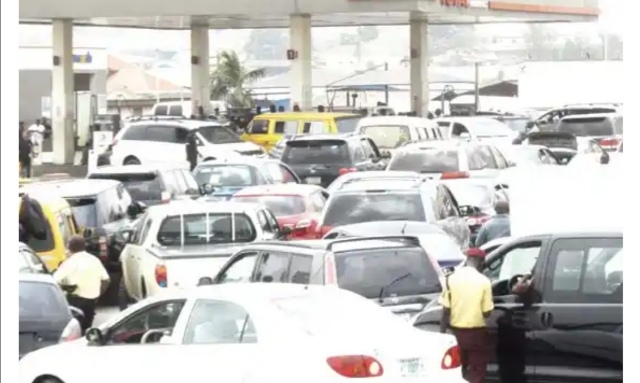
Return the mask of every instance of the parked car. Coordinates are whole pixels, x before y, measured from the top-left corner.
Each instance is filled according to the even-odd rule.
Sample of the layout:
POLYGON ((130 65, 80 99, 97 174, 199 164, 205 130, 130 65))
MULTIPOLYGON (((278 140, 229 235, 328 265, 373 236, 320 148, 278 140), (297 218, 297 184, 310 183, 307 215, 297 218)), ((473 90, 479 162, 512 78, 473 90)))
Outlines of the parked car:
POLYGON ((548 147, 561 164, 566 164, 573 160, 576 155, 586 155, 593 158, 594 163, 608 163, 609 155, 600 145, 596 139, 585 137, 577 137, 570 133, 555 131, 550 132, 534 132, 529 134, 523 145, 542 145, 548 147))
POLYGON ((185 372, 193 376, 207 376, 213 380, 234 383, 261 381, 295 383, 304 375, 307 383, 336 382, 362 379, 399 382, 412 382, 430 379, 450 383, 462 383, 459 350, 454 337, 448 334, 431 334, 414 329, 376 305, 351 292, 331 287, 268 283, 200 287, 194 290, 175 291, 146 300, 117 315, 99 328, 89 329, 86 338, 69 347, 56 346, 28 355, 19 362, 19 383, 31 383, 43 376, 70 383, 82 381, 82 377, 99 371, 98 381, 107 382, 135 380, 163 383, 183 381, 185 372), (105 360, 118 368, 104 368, 105 360))
POLYGON ((52 276, 40 273, 19 273, 19 357, 22 358, 29 353, 36 350, 63 342, 71 341, 82 337, 82 331, 78 319, 82 312, 76 308, 71 308, 67 303, 64 293, 52 276))
POLYGON ((425 178, 418 173, 411 171, 369 171, 365 172, 351 172, 343 174, 333 181, 326 189, 329 194, 339 189, 344 185, 349 183, 369 180, 370 181, 383 181, 406 180, 410 180, 417 181, 425 178))
POLYGON ((194 201, 176 201, 169 204, 150 207, 136 226, 121 233, 128 242, 121 255, 123 279, 119 289, 121 306, 128 298, 138 301, 167 289, 196 286, 201 270, 215 270, 221 267, 225 260, 234 252, 232 248, 240 244, 263 240, 268 240, 284 238, 290 232, 280 227, 272 212, 260 205, 228 202, 207 204, 194 201))
POLYGON ((583 137, 593 139, 597 141, 600 147, 609 152, 615 151, 623 135, 623 115, 618 113, 606 113, 602 114, 587 114, 567 116, 560 119, 554 131, 571 134, 577 137, 583 137))
POLYGON ((126 166, 109 166, 97 168, 89 173, 87 178, 92 179, 109 179, 122 182, 125 188, 133 200, 141 202, 148 206, 164 203, 168 203, 171 199, 188 198, 194 198, 201 194, 200 187, 191 173, 186 169, 180 167, 144 165, 128 165, 126 166))
POLYGON ((392 151, 408 142, 414 142, 438 140, 444 140, 443 136, 438 125, 434 120, 420 117, 402 116, 374 116, 364 118, 359 121, 356 132, 372 139, 376 144, 379 150, 384 151, 392 151))
POLYGON ((518 133, 510 129, 507 124, 490 117, 481 117, 473 116, 471 117, 444 117, 436 120, 441 130, 445 140, 458 140, 458 139, 475 141, 492 142, 495 144, 509 144, 517 137, 518 133))
MULTIPOLYGON (((513 381, 562 381, 623 382, 623 376, 623 244, 622 233, 595 232, 536 235, 513 239, 492 252, 486 260, 483 272, 492 282, 494 309, 488 321, 489 343, 496 346, 489 348, 487 380, 498 381, 505 375, 513 381), (532 283, 521 295, 513 295, 513 286, 525 275, 531 275, 532 283)), ((442 307, 434 304, 415 317, 414 326, 427 331, 439 331, 442 307)))
POLYGON ((50 273, 46 265, 38 255, 30 248, 25 244, 20 242, 18 250, 19 256, 19 260, 18 264, 20 273, 50 274, 50 273))
POLYGON ((561 118, 568 116, 574 116, 588 114, 615 113, 621 110, 621 105, 614 103, 593 103, 591 104, 570 104, 557 108, 552 109, 542 114, 535 119, 533 124, 536 131, 551 131, 555 130, 557 124, 561 118))

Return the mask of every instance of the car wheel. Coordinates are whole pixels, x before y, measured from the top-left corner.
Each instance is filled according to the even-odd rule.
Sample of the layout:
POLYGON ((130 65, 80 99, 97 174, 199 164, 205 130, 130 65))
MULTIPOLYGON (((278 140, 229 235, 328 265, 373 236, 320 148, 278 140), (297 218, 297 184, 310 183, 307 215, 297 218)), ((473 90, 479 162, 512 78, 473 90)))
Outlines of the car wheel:
POLYGON ((131 156, 128 157, 124 159, 126 160, 123 161, 123 165, 139 165, 141 164, 140 160, 135 157, 131 156))
POLYGON ((126 286, 124 282, 124 277, 120 277, 120 282, 118 288, 118 304, 120 311, 121 311, 125 310, 128 306, 129 303, 131 303, 131 299, 126 289, 126 286))
POLYGON ((49 376, 44 376, 46 377, 37 378, 39 379, 34 380, 34 383, 64 383, 64 382, 57 378, 49 376))

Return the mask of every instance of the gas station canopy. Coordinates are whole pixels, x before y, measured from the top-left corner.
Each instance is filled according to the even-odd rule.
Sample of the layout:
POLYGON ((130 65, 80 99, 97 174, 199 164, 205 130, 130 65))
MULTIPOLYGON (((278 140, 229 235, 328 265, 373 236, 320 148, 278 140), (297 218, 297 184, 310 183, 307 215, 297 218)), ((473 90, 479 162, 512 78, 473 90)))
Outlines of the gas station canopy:
POLYGON ((73 19, 75 25, 92 26, 132 27, 156 29, 188 29, 192 26, 208 26, 213 29, 276 28, 289 28, 291 15, 312 15, 312 27, 335 26, 383 25, 408 24, 409 20, 423 20, 431 24, 450 24, 512 22, 563 22, 595 20, 599 13, 598 0, 563 0, 560 6, 556 0, 342 0, 237 0, 233 1, 221 0, 136 0, 60 0, 56 1, 36 0, 20 0, 20 23, 50 23, 52 19, 73 19))

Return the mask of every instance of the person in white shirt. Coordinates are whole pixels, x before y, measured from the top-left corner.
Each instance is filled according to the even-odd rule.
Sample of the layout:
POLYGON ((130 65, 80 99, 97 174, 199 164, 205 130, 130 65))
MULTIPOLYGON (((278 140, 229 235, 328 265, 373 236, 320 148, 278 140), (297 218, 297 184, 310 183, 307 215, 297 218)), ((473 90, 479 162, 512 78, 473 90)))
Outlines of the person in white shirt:
POLYGON ((42 151, 42 145, 46 129, 42 123, 39 119, 27 129, 27 133, 32 143, 33 149, 33 153, 34 159, 38 157, 42 151))
POLYGON ((57 282, 67 290, 72 289, 67 295, 67 300, 70 305, 82 310, 84 316, 81 325, 83 332, 90 328, 93 322, 97 300, 106 290, 109 284, 110 279, 107 271, 97 257, 85 251, 86 247, 85 240, 81 235, 73 235, 70 239, 68 245, 68 249, 71 254, 60 266, 54 273, 54 277, 57 282))

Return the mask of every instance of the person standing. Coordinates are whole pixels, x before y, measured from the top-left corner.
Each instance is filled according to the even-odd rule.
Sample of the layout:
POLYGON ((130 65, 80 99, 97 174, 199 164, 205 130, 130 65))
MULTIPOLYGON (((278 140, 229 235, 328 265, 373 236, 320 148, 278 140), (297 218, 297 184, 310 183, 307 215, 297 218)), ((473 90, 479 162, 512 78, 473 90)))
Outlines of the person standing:
POLYGON ((293 112, 301 112, 301 109, 298 103, 294 103, 293 108, 293 112))
POLYGON ((46 129, 44 125, 42 124, 40 119, 37 119, 27 130, 30 139, 32 143, 32 153, 33 157, 37 164, 40 155, 42 151, 42 146, 46 129))
POLYGON ((479 247, 486 243, 498 238, 501 238, 510 236, 510 230, 509 203, 502 199, 498 199, 495 204, 494 207, 496 215, 482 225, 475 240, 475 247, 479 247))
POLYGON ((278 108, 278 112, 282 113, 285 112, 285 109, 283 105, 280 105, 278 108))
POLYGON ((187 137, 186 152, 187 161, 189 162, 190 170, 193 171, 197 165, 198 161, 198 149, 197 138, 194 130, 189 132, 187 137))
POLYGON ((270 104, 269 109, 270 113, 275 113, 276 111, 276 105, 274 104, 270 104))
POLYGON ((85 240, 81 235, 72 235, 68 243, 69 256, 52 275, 56 281, 68 291, 67 298, 69 305, 80 309, 83 313, 83 317, 81 321, 81 325, 83 333, 92 326, 95 314, 95 310, 98 298, 105 292, 109 284, 110 279, 107 271, 97 257, 87 252, 85 240), (74 289, 69 292, 68 289, 74 289))
POLYGON ((468 249, 466 263, 447 277, 445 290, 438 301, 443 307, 443 314, 441 322, 441 332, 445 333, 448 327, 453 331, 460 349, 463 373, 463 377, 470 383, 482 383, 486 373, 489 351, 489 336, 486 326, 486 320, 494 309, 491 284, 490 280, 480 272, 484 263, 485 253, 478 249, 468 249))
POLYGON ((32 146, 31 142, 28 138, 28 134, 24 127, 23 123, 20 123, 19 132, 19 154, 20 172, 20 176, 24 178, 31 178, 31 167, 32 161, 31 157, 32 153, 32 146))

